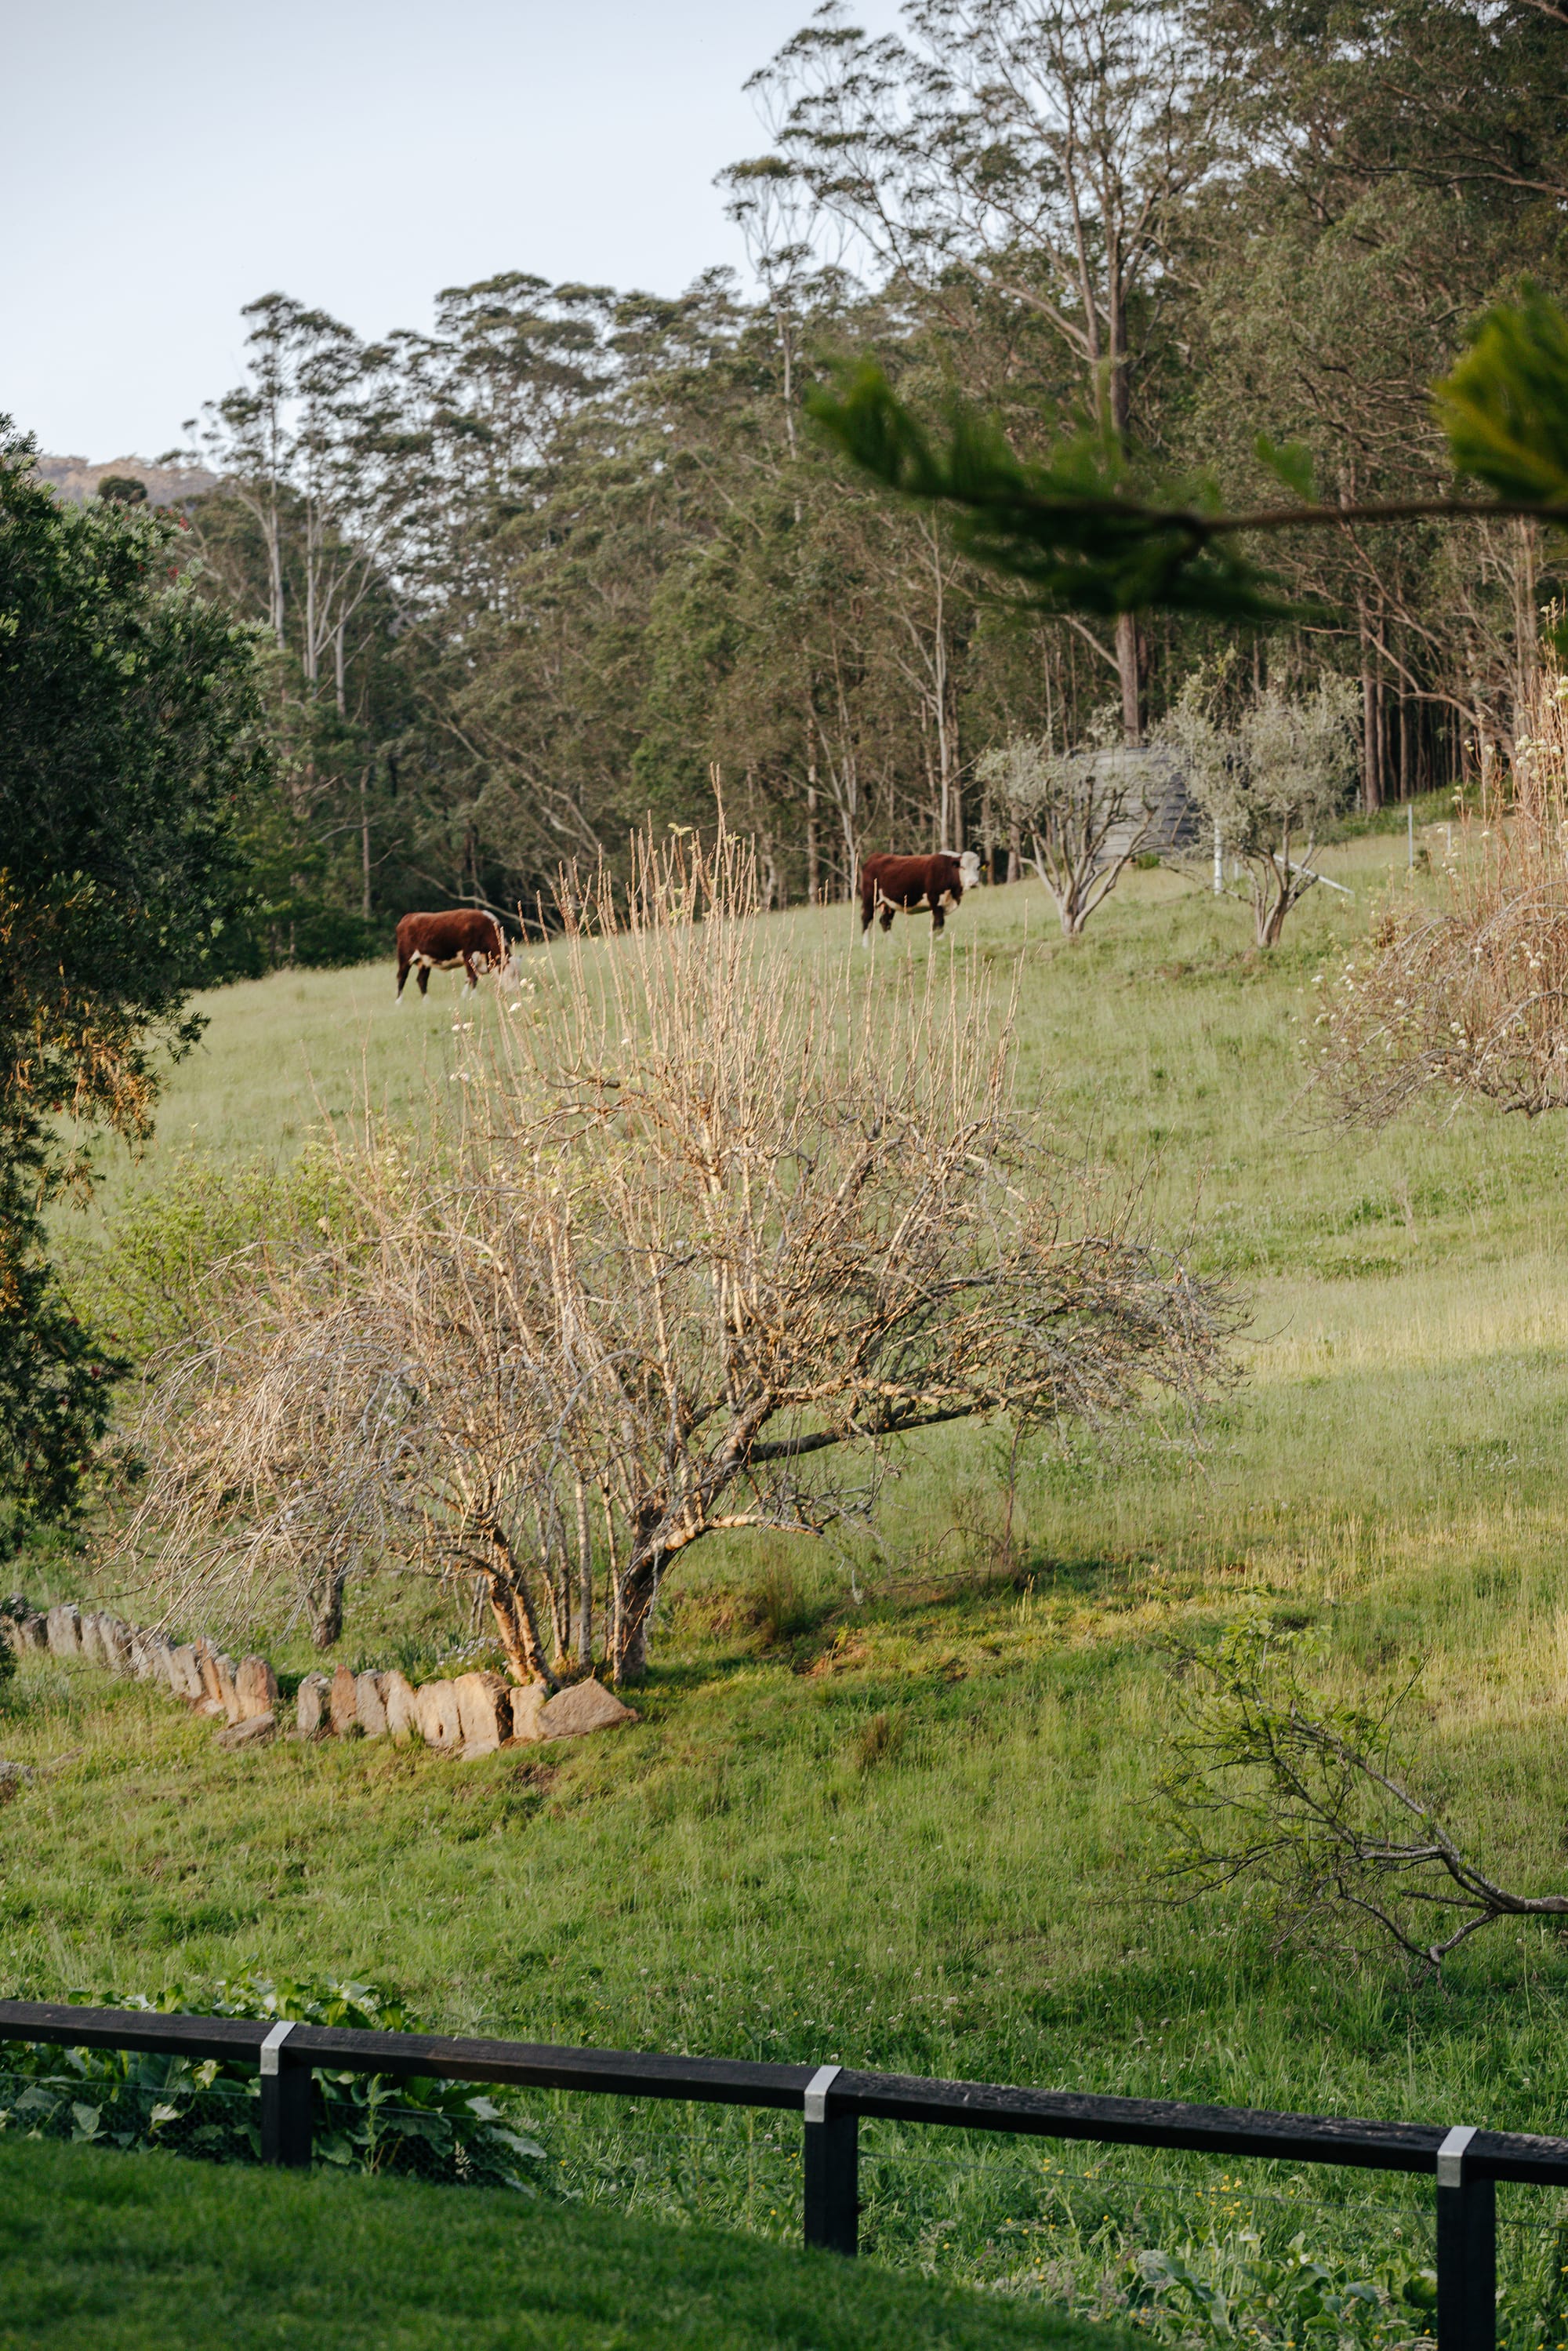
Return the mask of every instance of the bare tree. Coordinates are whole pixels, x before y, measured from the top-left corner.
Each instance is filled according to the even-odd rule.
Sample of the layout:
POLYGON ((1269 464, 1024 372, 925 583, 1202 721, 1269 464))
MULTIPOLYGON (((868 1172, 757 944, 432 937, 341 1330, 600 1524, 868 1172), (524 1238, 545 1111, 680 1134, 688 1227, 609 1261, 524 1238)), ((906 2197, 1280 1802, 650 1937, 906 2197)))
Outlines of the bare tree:
POLYGON ((1147 766, 1131 764, 1134 754, 1113 755, 1108 748, 1058 754, 1044 740, 1019 736, 982 755, 976 772, 999 799, 1012 836, 1028 832, 1032 847, 1028 858, 1055 904, 1063 933, 1075 937, 1115 885, 1127 863, 1145 848, 1159 813, 1150 793, 1147 766))
POLYGON ((1461 814, 1457 846, 1439 874, 1441 898, 1436 907, 1411 893, 1394 900, 1385 911, 1369 946, 1346 959, 1318 1017, 1327 1035, 1320 1049, 1321 1079, 1347 1123, 1382 1124, 1431 1087, 1452 1097, 1469 1094, 1531 1118, 1568 1105, 1568 685, 1550 665, 1539 674, 1516 741, 1511 773, 1491 771, 1479 815, 1461 814))
POLYGON ((582 1656, 589 1550, 605 1573, 604 1654, 618 1682, 640 1679, 662 1583, 693 1544, 719 1529, 772 1528, 807 1535, 873 1504, 879 1457, 890 1439, 976 1415, 1105 1422, 1162 1390, 1190 1402, 1223 1377, 1236 1309, 1223 1282, 1195 1273, 1134 1229, 1134 1195, 1097 1179, 1012 1103, 1010 1019, 956 977, 903 976, 899 998, 858 996, 837 957, 802 967, 779 930, 760 924, 751 852, 724 836, 711 855, 643 848, 631 908, 618 914, 606 885, 589 894, 590 921, 537 967, 536 993, 476 1027, 445 1114, 402 1139, 371 1129, 342 1147, 343 1229, 303 1263, 263 1269, 253 1308, 154 1384, 142 1440, 152 1468, 133 1535, 172 1577, 222 1573, 237 1601, 255 1579, 295 1578, 346 1528, 362 1552, 481 1576, 514 1672, 552 1679, 568 1651, 575 1592, 582 1656))
POLYGON ((1278 1939, 1338 1934, 1352 1921, 1371 1922, 1419 1967, 1437 1973, 1447 1954, 1500 1917, 1568 1917, 1568 1895, 1521 1896, 1500 1886, 1464 1853, 1430 1801, 1413 1792, 1400 1733, 1401 1692, 1371 1708, 1328 1701, 1302 1679, 1301 1636, 1273 1632, 1260 1617, 1230 1627, 1213 1659, 1186 1661, 1198 1683, 1160 1790, 1174 1839, 1162 1880, 1178 1897, 1246 1885, 1260 1891, 1278 1939))

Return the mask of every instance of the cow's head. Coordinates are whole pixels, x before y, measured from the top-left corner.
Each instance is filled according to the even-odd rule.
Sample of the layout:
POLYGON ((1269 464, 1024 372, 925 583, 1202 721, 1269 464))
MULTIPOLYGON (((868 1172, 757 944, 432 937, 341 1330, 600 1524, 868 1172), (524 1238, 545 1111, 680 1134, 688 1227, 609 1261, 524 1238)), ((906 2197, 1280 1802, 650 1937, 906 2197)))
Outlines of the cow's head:
POLYGON ((958 860, 962 887, 966 890, 978 888, 981 873, 981 861, 978 853, 971 850, 961 852, 958 860))

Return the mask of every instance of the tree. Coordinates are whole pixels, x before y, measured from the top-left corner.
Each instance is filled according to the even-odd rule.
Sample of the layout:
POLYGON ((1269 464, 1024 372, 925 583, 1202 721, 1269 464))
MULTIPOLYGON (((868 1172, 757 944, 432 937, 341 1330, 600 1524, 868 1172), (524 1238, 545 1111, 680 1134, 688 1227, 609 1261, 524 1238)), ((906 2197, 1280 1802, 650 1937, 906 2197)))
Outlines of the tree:
POLYGON ((43 1208, 66 1189, 89 1182, 89 1162, 62 1140, 61 1120, 102 1124, 132 1141, 150 1131, 158 1090, 157 1054, 187 1050, 203 1025, 184 1008, 190 988, 213 971, 217 943, 246 890, 238 837, 246 806, 267 767, 251 636, 194 594, 180 565, 183 532, 170 517, 107 502, 72 509, 30 477, 33 445, 0 423, 0 1499, 12 1537, 28 1520, 68 1514, 108 1415, 110 1388, 122 1368, 71 1312, 47 1259, 43 1208))
MULTIPOLYGON (((855 998, 839 957, 802 972, 778 932, 759 927, 754 860, 724 836, 710 858, 643 849, 635 897, 623 921, 607 882, 589 894, 593 918, 516 1015, 476 1035, 452 1120, 343 1155, 338 1177, 354 1205, 338 1232, 299 1263, 259 1270, 253 1296, 207 1343, 160 1369, 143 1437, 152 1470, 132 1535, 170 1577, 287 1589, 333 1544, 478 1577, 516 1675, 550 1678, 569 1646, 572 1599, 601 1564, 609 1599, 604 1653, 617 1681, 641 1678, 660 1589, 694 1544, 717 1531, 769 1527, 807 1536, 873 1506, 878 1458, 892 1440, 975 1416, 1104 1423, 1162 1390, 1186 1404, 1223 1378, 1234 1311, 1226 1285, 1170 1258, 1134 1228, 1130 1195, 1076 1174, 1011 1097, 1009 1034, 952 982, 906 980, 899 1021, 855 998)), ((580 1599, 579 1655, 591 1646, 580 1599)))
POLYGON ((1524 1896, 1501 1886, 1464 1852, 1430 1800, 1416 1792, 1402 1719, 1404 1691, 1368 1705, 1326 1699, 1306 1680, 1301 1636, 1275 1631, 1260 1616, 1230 1627, 1212 1657, 1187 1656, 1185 1719, 1159 1787, 1172 1841, 1160 1877, 1176 1898, 1239 1886, 1257 1898, 1279 1944, 1296 1938, 1343 1941, 1347 1926, 1370 1921, 1420 1969, 1437 1975, 1448 1954, 1498 1918, 1568 1917, 1568 1895, 1524 1896))
POLYGON ((1227 852, 1246 867, 1259 947, 1277 946, 1288 914, 1319 878, 1311 863, 1318 831, 1342 803, 1354 776, 1356 695, 1349 682, 1325 676, 1311 695, 1295 700, 1272 688, 1248 704, 1230 729, 1216 724, 1201 673, 1196 674, 1166 722, 1168 736, 1183 754, 1190 795, 1209 818, 1227 852))
MULTIPOLYGON (((937 312, 970 284, 1048 325, 1068 366, 1069 401, 1092 414, 1103 405, 1113 433, 1124 439, 1133 425, 1136 368, 1152 295, 1180 206, 1211 165, 1224 78, 1193 45, 1179 14, 1117 0, 918 0, 906 13, 910 37, 870 38, 852 28, 841 7, 825 6, 753 82, 769 102, 779 148, 825 213, 836 215, 896 286, 937 312)), ((1136 744, 1143 731, 1138 632, 1131 611, 1114 615, 1114 650, 1126 739, 1136 744)))
POLYGON ((1568 684, 1551 663, 1543 668, 1515 749, 1511 796, 1499 772, 1490 773, 1480 811, 1461 815, 1458 843, 1442 869, 1437 906, 1404 893, 1385 906, 1368 946, 1347 957, 1318 1018, 1327 1033, 1319 1053, 1322 1085, 1347 1123, 1382 1125, 1434 1087, 1448 1097, 1468 1095, 1531 1118, 1568 1106, 1568 684))
POLYGON ((1151 795, 1148 764, 1113 753, 1106 743, 1083 752, 1058 754, 1039 739, 1019 737, 982 755, 976 772, 999 799, 1012 830, 1028 832, 1033 847, 1029 859, 1054 902, 1064 935, 1076 937, 1148 840, 1158 812, 1151 795))

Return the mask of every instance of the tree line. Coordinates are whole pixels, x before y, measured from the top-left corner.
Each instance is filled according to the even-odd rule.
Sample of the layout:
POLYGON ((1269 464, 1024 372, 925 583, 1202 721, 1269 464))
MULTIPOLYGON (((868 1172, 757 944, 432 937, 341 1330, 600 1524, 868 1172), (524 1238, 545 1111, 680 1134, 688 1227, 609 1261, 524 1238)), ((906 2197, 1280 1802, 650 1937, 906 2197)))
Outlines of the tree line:
POLYGON ((723 174, 723 201, 746 238, 751 283, 720 268, 669 298, 506 274, 440 295, 432 330, 365 342, 327 314, 278 294, 250 306, 246 381, 193 421, 192 438, 222 486, 189 511, 196 580, 263 632, 277 786, 249 819, 255 911, 228 933, 231 969, 365 953, 409 904, 479 903, 547 920, 563 861, 623 856, 635 827, 708 824, 716 789, 729 821, 755 837, 768 903, 845 893, 861 854, 876 846, 977 848, 997 873, 1019 868, 982 755, 1017 735, 1064 752, 1112 729, 1135 742, 1176 708, 1195 671, 1228 644, 1255 690, 1301 691, 1335 672, 1355 690, 1360 795, 1367 808, 1473 774, 1510 750, 1558 580, 1538 522, 1387 517, 1446 480, 1448 456, 1427 396, 1485 305, 1527 280, 1561 293, 1568 157, 1568 26, 1558 0, 1200 0, 1167 8, 1114 0, 912 0, 900 35, 870 39, 841 5, 824 7, 754 78, 769 149, 723 174), (804 402, 837 361, 873 360, 902 400, 983 409, 1026 462, 1109 428, 1138 487, 1200 477, 1242 508, 1286 480, 1384 518, 1270 548, 1290 617, 1239 630, 1198 611, 1041 611, 988 581, 939 507, 889 501, 810 426, 804 402))

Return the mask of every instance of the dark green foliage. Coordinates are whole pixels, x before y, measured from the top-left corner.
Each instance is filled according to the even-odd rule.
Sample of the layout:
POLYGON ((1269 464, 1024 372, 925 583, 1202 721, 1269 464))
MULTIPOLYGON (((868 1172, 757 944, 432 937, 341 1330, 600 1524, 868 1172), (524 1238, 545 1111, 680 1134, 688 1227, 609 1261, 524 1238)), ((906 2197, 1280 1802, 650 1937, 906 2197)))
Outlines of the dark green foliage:
POLYGON ((239 823, 267 764, 250 635, 195 593, 181 576, 181 527, 168 517, 101 503, 73 510, 29 477, 31 444, 0 430, 0 1543, 27 1522, 68 1513, 107 1416, 107 1393, 120 1367, 67 1306, 43 1251, 42 1208, 64 1186, 87 1181, 86 1161, 62 1147, 57 1121, 100 1123, 134 1140, 149 1132, 157 1088, 157 1053, 186 1050, 200 1030, 184 1008, 189 990, 213 973, 218 941, 246 894, 239 823))
MULTIPOLYGON (((166 2054, 0 2043, 0 2129, 130 2148, 158 2147, 214 2161, 260 2160, 258 2082, 253 2063, 189 2060, 166 2054)), ((313 2141, 317 2159, 339 2168, 533 2190, 545 2151, 471 2084, 319 2071, 313 2076, 313 2141)), ((154 1999, 112 1992, 96 1995, 90 2004, 394 2032, 420 2029, 398 1998, 370 1983, 273 1980, 250 1973, 204 1988, 170 1987, 154 1999)))

